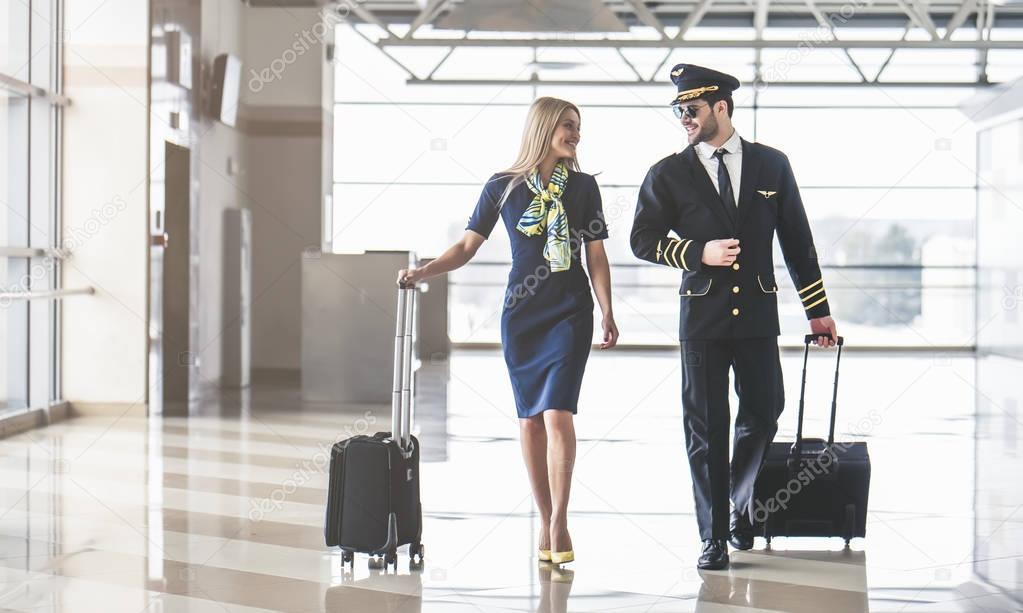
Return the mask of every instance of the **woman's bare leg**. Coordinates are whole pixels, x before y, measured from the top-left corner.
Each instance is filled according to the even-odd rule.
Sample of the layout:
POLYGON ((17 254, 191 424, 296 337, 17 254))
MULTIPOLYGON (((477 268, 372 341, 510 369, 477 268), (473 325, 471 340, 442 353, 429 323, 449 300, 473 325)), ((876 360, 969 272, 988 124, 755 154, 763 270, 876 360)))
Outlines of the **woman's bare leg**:
POLYGON ((572 549, 572 542, 568 531, 567 512, 572 476, 576 454, 576 440, 572 413, 564 410, 548 410, 543 413, 548 438, 547 453, 547 463, 552 509, 550 518, 552 551, 567 551, 572 549))
POLYGON ((550 532, 552 509, 551 489, 548 477, 547 451, 548 445, 548 439, 544 419, 541 414, 520 420, 520 436, 522 452, 533 493, 534 500, 540 516, 541 523, 540 528, 539 549, 550 549, 550 532))

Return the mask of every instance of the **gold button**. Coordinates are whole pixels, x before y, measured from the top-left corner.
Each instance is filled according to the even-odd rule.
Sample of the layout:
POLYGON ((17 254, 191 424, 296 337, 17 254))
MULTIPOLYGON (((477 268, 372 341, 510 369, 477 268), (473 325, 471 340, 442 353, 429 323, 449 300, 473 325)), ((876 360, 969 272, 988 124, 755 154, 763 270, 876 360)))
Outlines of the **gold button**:
POLYGON ((739 309, 737 308, 733 308, 732 311, 733 316, 738 316, 739 314, 739 309))
POLYGON ((738 270, 740 269, 740 266, 738 262, 734 262, 732 266, 732 269, 737 271, 738 270))
POLYGON ((740 290, 739 286, 733 286, 732 291, 737 294, 740 290))
POLYGON ((686 290, 686 294, 689 295, 693 294, 692 293, 692 291, 690 290, 686 290))

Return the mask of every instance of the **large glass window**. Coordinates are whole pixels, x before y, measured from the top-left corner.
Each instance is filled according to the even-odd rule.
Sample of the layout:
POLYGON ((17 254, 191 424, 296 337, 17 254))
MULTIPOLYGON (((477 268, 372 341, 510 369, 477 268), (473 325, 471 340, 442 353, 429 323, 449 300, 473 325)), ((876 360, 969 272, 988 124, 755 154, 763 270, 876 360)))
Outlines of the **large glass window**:
POLYGON ((59 160, 60 78, 60 18, 59 3, 51 0, 28 0, 5 3, 0 12, 0 149, 0 418, 22 409, 48 407, 59 395, 56 375, 57 307, 53 299, 59 283, 56 265, 59 160))
POLYGON ((29 46, 29 37, 30 7, 27 2, 15 1, 7 1, 0 8, 0 35, 0 73, 11 75, 23 80, 27 80, 30 53, 29 46))
MULTIPOLYGON (((969 86, 933 88, 925 83, 936 73, 970 83, 971 53, 898 52, 885 68, 902 81, 920 81, 921 87, 886 87, 881 85, 743 88, 736 92, 735 124, 741 135, 783 150, 791 159, 814 232, 832 307, 841 329, 861 346, 970 346, 975 342, 975 130, 956 105, 975 91, 969 86)), ((639 185, 651 163, 684 147, 683 135, 667 104, 672 86, 440 85, 407 84, 407 73, 346 25, 338 30, 332 247, 338 253, 374 249, 413 249, 422 257, 435 256, 460 236, 485 180, 513 159, 528 106, 536 96, 551 95, 570 99, 581 107, 583 139, 579 151, 582 170, 597 174, 610 227, 609 251, 622 344, 676 344, 679 272, 637 261, 627 240, 639 185)), ((613 49, 539 49, 495 48, 458 49, 434 74, 435 78, 522 79, 533 73, 544 79, 629 79, 613 49)), ((455 342, 496 342, 499 338, 501 298, 509 264, 508 238, 497 230, 472 263, 451 276, 450 335, 455 342)), ((820 48, 787 69, 786 81, 854 81, 859 77, 839 50, 820 48)), ((783 340, 798 338, 808 326, 779 252, 776 257, 783 340)), ((739 49, 685 50, 685 61, 708 64, 750 79, 753 51, 739 49)), ((446 49, 395 49, 400 62, 418 75, 429 74, 446 49)), ((664 58, 661 50, 629 50, 629 57, 641 74, 650 74, 664 58)), ((1023 54, 999 52, 1000 76, 1019 71, 1023 54)), ((767 69, 785 59, 784 50, 766 50, 762 60, 767 69)), ((885 53, 871 65, 864 53, 857 54, 872 77, 881 66, 885 53)), ((684 60, 676 50, 663 66, 684 60)))
MULTIPOLYGON (((15 92, 0 89, 0 132, 4 137, 0 144, 0 247, 28 247, 28 122, 29 97, 15 92)), ((28 399, 27 350, 28 311, 26 302, 0 297, 0 338, 3 344, 0 354, 0 413, 6 410, 25 408, 28 399)), ((28 269, 27 258, 15 257, 18 253, 12 249, 8 251, 7 257, 0 257, 0 278, 6 291, 15 291, 28 269)))

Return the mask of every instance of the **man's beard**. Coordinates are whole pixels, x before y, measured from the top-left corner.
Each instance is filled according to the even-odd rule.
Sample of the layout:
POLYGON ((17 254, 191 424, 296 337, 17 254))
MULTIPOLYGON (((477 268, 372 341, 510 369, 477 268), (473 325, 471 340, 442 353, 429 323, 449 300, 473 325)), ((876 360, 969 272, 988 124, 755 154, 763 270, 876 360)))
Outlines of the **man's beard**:
POLYGON ((713 140, 717 135, 719 131, 719 126, 715 118, 711 115, 702 123, 699 129, 690 142, 691 145, 695 145, 702 142, 713 140))

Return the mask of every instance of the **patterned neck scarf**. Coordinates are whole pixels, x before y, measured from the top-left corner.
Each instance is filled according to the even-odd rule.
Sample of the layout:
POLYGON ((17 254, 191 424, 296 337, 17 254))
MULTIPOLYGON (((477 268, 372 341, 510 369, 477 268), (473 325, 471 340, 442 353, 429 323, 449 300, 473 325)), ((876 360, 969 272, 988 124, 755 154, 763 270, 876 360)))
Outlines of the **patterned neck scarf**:
POLYGON ((568 170, 564 162, 558 162, 553 171, 550 182, 547 187, 543 188, 538 168, 534 168, 527 177, 526 184, 535 196, 523 214, 516 228, 527 236, 536 236, 546 232, 546 242, 543 252, 544 257, 550 264, 552 272, 561 272, 569 269, 571 264, 571 255, 567 216, 562 200, 568 177, 568 170))

